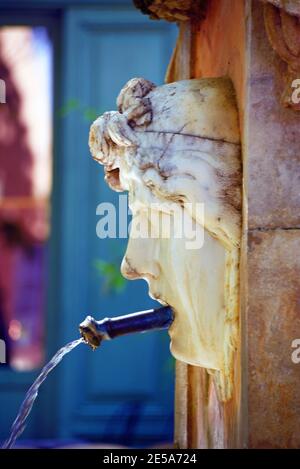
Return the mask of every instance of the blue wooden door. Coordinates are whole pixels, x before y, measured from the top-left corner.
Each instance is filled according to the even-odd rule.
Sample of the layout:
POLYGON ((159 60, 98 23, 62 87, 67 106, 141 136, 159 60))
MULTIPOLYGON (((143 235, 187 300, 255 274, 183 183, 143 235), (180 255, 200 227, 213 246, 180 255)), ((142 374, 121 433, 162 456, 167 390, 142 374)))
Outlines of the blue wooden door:
MULTIPOLYGON (((56 297, 51 306, 60 314, 57 318, 57 333, 61 345, 77 336, 78 324, 90 312, 97 317, 112 316, 144 309, 159 305, 148 298, 147 287, 144 281, 127 282, 123 291, 118 290, 118 284, 107 285, 107 281, 97 269, 97 265, 119 265, 128 240, 100 239, 96 236, 97 215, 96 208, 100 202, 113 202, 118 209, 118 195, 109 189, 103 181, 103 169, 91 159, 87 145, 89 126, 94 116, 108 110, 116 109, 115 99, 123 85, 132 77, 143 76, 159 84, 163 83, 165 71, 175 43, 175 27, 162 22, 151 21, 129 6, 116 8, 90 9, 69 9, 65 15, 63 43, 63 64, 61 72, 64 106, 59 122, 60 144, 57 154, 55 180, 54 231, 57 256, 54 270, 56 297)), ((163 440, 172 440, 173 412, 173 374, 167 332, 160 332, 121 338, 106 344, 94 353, 84 346, 74 351, 61 366, 58 372, 57 398, 59 402, 57 417, 59 436, 63 438, 74 438, 121 443, 125 445, 149 444, 163 440)))

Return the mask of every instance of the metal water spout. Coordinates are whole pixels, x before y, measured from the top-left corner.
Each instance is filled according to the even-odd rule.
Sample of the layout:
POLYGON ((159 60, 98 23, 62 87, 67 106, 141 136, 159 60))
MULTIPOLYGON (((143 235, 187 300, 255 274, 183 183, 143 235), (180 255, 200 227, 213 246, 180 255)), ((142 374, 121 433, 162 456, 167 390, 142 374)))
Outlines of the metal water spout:
POLYGON ((134 313, 112 318, 108 318, 98 321, 89 315, 79 326, 80 333, 85 342, 95 349, 99 346, 103 340, 109 340, 119 336, 125 335, 138 332, 145 332, 151 330, 157 330, 169 328, 173 321, 174 315, 172 308, 169 306, 134 313))

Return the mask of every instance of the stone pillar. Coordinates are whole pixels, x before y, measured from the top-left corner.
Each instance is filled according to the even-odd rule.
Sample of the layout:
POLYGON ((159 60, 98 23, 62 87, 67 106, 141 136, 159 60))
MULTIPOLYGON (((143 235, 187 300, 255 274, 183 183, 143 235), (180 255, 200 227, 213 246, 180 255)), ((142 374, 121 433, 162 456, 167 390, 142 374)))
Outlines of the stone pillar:
MULTIPOLYGON (((193 9, 189 18, 188 0, 184 18, 179 19, 179 37, 167 75, 167 81, 175 81, 180 79, 228 75, 234 82, 239 110, 243 152, 244 193, 243 198, 243 237, 240 273, 241 295, 240 320, 240 346, 236 358, 235 393, 231 401, 224 404, 218 402, 212 380, 206 370, 181 363, 176 364, 176 402, 175 445, 181 448, 229 448, 233 447, 264 448, 295 448, 300 446, 300 397, 300 365, 292 361, 293 341, 300 338, 300 135, 300 106, 292 102, 293 85, 291 77, 296 80, 300 53, 300 6, 298 1, 222 0, 198 1, 199 11, 193 9)), ((158 0, 151 2, 160 5, 159 16, 162 8, 158 0)), ((168 14, 170 20, 171 0, 170 0, 168 14)))

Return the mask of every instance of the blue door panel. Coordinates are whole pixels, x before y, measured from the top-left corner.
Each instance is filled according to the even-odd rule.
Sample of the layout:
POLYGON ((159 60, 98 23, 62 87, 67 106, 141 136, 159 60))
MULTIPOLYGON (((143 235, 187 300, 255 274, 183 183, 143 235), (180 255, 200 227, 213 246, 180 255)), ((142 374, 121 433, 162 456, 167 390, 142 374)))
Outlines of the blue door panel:
MULTIPOLYGON (((175 40, 175 28, 167 24, 150 21, 131 8, 119 10, 70 10, 65 17, 66 28, 63 77, 65 84, 63 96, 66 102, 76 102, 75 109, 62 119, 62 133, 64 137, 58 170, 63 172, 61 179, 61 199, 64 203, 60 209, 63 216, 61 227, 61 264, 60 287, 63 293, 61 297, 61 342, 74 338, 79 323, 88 312, 100 317, 117 315, 158 306, 158 304, 149 299, 145 282, 141 281, 127 282, 124 291, 118 293, 105 289, 105 281, 94 266, 98 259, 119 265, 128 240, 100 239, 96 236, 96 225, 99 218, 96 214, 96 206, 102 202, 111 202, 118 207, 118 195, 109 189, 103 180, 103 169, 91 159, 87 144, 91 116, 116 108, 116 97, 127 80, 135 76, 144 76, 158 84, 163 83, 164 74, 175 40)), ((59 417, 61 436, 68 438, 80 438, 119 442, 126 444, 147 444, 151 442, 172 437, 172 411, 173 407, 172 386, 173 375, 168 340, 165 332, 120 338, 111 343, 106 343, 94 353, 82 346, 68 357, 60 369, 59 387, 61 396, 59 417)))

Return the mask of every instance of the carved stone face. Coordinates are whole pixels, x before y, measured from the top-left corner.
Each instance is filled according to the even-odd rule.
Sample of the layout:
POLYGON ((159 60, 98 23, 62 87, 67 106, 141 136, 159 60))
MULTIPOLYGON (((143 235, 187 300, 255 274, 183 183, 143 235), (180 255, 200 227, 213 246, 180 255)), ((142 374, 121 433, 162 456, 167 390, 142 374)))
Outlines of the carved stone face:
MULTIPOLYGON (((154 227, 154 236, 142 238, 131 235, 128 244, 121 268, 122 274, 129 279, 144 278, 148 283, 150 296, 163 304, 168 304, 172 306, 175 313, 175 319, 169 331, 171 339, 171 351, 174 357, 182 361, 212 369, 221 369, 223 361, 223 347, 225 338, 224 325, 225 309, 223 291, 225 267, 225 254, 224 247, 215 239, 211 236, 197 223, 193 223, 193 230, 197 230, 195 238, 200 239, 205 236, 203 247, 189 248, 191 240, 184 235, 177 239, 172 218, 179 215, 171 209, 168 213, 166 202, 162 210, 152 208, 138 191, 130 203, 133 214, 133 224, 140 226, 152 228, 153 222, 159 220, 160 228, 154 227), (167 232, 169 225, 172 229, 167 232)), ((159 205, 155 197, 151 197, 152 203, 159 205)), ((186 209, 179 206, 177 211, 182 212, 186 209)))
POLYGON ((130 279, 145 278, 149 285, 149 293, 160 302, 171 304, 175 311, 175 319, 170 329, 171 350, 175 357, 188 363, 222 371, 230 376, 231 356, 235 346, 237 327, 237 278, 241 215, 241 169, 238 121, 234 97, 230 82, 224 78, 214 79, 188 80, 158 87, 143 79, 132 79, 122 90, 118 99, 118 111, 106 113, 95 121, 90 131, 90 145, 92 157, 105 166, 106 181, 115 191, 127 190, 129 194, 129 203, 133 216, 133 226, 122 266, 122 274, 130 279), (174 219, 180 214, 190 221, 195 235, 200 239, 204 232, 204 243, 202 247, 190 248, 187 236, 176 237, 174 219), (156 236, 136 237, 136 226, 152 227, 156 236), (197 211, 197 204, 204 204, 204 219, 197 211), (173 227, 166 237, 161 227, 173 227), (177 212, 173 210, 175 204, 177 212))

